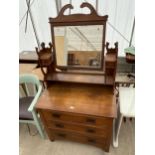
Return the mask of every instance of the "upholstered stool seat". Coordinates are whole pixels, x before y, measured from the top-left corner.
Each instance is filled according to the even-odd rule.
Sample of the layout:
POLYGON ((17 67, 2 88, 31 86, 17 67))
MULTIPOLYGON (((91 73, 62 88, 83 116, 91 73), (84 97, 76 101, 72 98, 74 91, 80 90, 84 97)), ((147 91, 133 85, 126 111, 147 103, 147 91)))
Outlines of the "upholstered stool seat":
POLYGON ((20 102, 19 107, 19 119, 32 120, 33 120, 32 112, 30 112, 27 110, 31 104, 33 99, 34 99, 34 96, 31 96, 27 97, 23 97, 19 99, 19 104, 20 102))

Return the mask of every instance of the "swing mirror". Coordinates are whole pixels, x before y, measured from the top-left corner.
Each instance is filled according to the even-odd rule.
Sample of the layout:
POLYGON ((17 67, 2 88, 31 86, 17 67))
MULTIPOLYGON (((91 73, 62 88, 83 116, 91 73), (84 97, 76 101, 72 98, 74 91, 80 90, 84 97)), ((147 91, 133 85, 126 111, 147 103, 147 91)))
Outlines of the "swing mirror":
POLYGON ((90 14, 73 14, 65 15, 65 10, 75 8, 70 4, 68 4, 63 7, 56 18, 49 18, 49 22, 51 26, 52 38, 54 57, 54 63, 57 69, 86 69, 98 70, 102 70, 103 72, 104 66, 104 56, 105 40, 106 22, 108 17, 107 15, 103 16, 99 16, 93 6, 88 3, 82 3, 80 6, 81 9, 86 8, 90 10, 90 14))
POLYGON ((101 68, 102 52, 103 29, 103 25, 88 25, 86 26, 62 26, 54 27, 54 34, 55 44, 56 58, 57 66, 66 66, 80 68, 101 68))

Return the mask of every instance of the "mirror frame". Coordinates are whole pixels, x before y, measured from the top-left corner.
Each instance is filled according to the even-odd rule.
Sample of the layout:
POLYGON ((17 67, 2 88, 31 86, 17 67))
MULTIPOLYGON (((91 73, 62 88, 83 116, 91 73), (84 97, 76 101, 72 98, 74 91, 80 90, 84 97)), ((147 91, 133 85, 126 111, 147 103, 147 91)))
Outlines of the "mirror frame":
POLYGON ((65 5, 61 10, 56 18, 49 18, 49 22, 51 27, 51 32, 53 48, 54 64, 56 68, 64 70, 65 69, 69 69, 76 70, 80 69, 85 70, 99 70, 104 71, 104 58, 105 42, 106 28, 106 24, 108 17, 108 15, 103 16, 99 16, 94 8, 91 4, 87 3, 82 3, 80 6, 80 8, 86 8, 90 9, 90 14, 76 14, 64 15, 64 12, 68 9, 73 9, 73 6, 70 4, 65 5), (58 66, 57 63, 56 55, 55 40, 54 27, 67 26, 87 26, 90 25, 103 25, 102 45, 101 58, 101 65, 98 67, 89 67, 71 66, 58 66))

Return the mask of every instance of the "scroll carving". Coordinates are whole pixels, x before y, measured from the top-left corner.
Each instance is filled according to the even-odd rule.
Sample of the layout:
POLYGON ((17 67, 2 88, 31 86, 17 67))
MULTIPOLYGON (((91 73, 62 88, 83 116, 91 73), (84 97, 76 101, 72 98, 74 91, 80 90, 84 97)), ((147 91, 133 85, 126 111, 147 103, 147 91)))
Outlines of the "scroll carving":
POLYGON ((107 54, 114 53, 116 53, 117 55, 118 51, 118 42, 116 42, 114 43, 115 47, 113 48, 109 48, 109 42, 107 42, 106 45, 107 54))
POLYGON ((61 10, 56 18, 49 18, 49 21, 51 24, 56 23, 73 22, 81 22, 86 21, 84 22, 96 21, 100 21, 104 22, 102 21, 106 22, 108 17, 108 15, 103 16, 99 16, 94 8, 91 4, 87 3, 82 3, 80 6, 80 8, 88 8, 90 10, 90 14, 76 14, 64 15, 64 12, 68 9, 73 9, 74 7, 70 4, 65 5, 61 10))

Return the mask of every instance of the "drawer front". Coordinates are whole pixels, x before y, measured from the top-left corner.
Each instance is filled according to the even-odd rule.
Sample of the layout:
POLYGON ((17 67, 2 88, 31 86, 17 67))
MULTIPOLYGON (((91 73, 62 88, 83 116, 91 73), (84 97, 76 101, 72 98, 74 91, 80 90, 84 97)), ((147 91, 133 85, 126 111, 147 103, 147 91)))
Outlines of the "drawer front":
POLYGON ((80 123, 86 125, 91 125, 98 126, 102 128, 103 126, 103 128, 107 126, 112 125, 112 123, 113 119, 111 118, 99 117, 95 117, 86 115, 82 115, 76 114, 66 113, 51 111, 43 111, 42 113, 44 117, 47 120, 45 121, 53 120, 57 120, 67 122, 76 123, 80 123))
POLYGON ((52 138, 55 139, 63 139, 75 141, 89 144, 103 148, 105 151, 109 151, 109 147, 110 145, 106 139, 107 138, 94 138, 87 136, 81 135, 76 133, 72 133, 58 130, 51 129, 50 131, 51 135, 52 138))
POLYGON ((79 124, 72 123, 68 123, 60 121, 56 121, 48 120, 47 123, 49 128, 62 129, 71 131, 85 134, 94 136, 98 136, 105 137, 105 138, 109 136, 109 133, 110 135, 112 131, 109 129, 112 129, 112 126, 108 126, 108 127, 106 126, 102 128, 98 128, 91 126, 87 126, 79 124))

